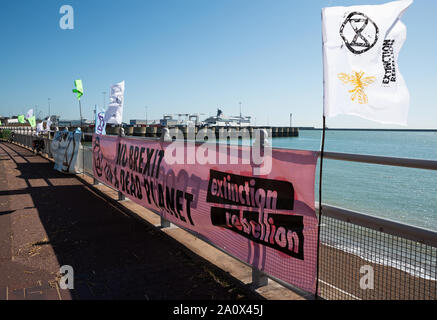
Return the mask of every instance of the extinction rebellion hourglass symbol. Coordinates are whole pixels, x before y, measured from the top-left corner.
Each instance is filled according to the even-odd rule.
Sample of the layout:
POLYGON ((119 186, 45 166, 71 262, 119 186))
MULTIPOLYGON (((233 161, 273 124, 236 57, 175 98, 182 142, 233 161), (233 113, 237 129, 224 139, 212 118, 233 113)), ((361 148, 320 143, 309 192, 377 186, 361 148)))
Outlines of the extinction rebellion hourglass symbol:
POLYGON ((353 12, 348 15, 346 19, 343 23, 340 29, 340 34, 343 39, 346 46, 352 53, 357 54, 361 54, 371 49, 376 43, 378 39, 379 30, 376 24, 368 17, 365 14, 357 12, 353 12))

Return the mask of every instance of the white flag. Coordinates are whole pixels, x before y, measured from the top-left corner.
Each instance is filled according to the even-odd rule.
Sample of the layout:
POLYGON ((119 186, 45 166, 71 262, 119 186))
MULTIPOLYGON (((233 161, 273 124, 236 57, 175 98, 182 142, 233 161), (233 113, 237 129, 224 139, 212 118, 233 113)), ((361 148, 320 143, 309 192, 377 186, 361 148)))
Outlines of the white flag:
POLYGON ((105 113, 105 122, 113 124, 121 124, 122 122, 123 107, 124 93, 124 81, 116 84, 111 87, 110 102, 108 108, 105 113))
POLYGON ((406 38, 406 28, 400 19, 405 10, 412 4, 413 0, 401 0, 379 5, 373 5, 342 7, 330 7, 322 9, 324 72, 324 116, 331 117, 341 114, 354 115, 381 123, 406 125, 409 106, 409 93, 397 63, 400 50, 406 38))
POLYGON ((36 129, 37 133, 39 133, 44 131, 43 124, 41 121, 39 124, 38 122, 36 129))
POLYGON ((33 115, 33 109, 31 109, 27 111, 26 115, 26 119, 28 119, 32 117, 33 115))
POLYGON ((46 132, 50 131, 51 125, 52 123, 50 117, 49 117, 46 122, 46 127, 44 131, 46 132))

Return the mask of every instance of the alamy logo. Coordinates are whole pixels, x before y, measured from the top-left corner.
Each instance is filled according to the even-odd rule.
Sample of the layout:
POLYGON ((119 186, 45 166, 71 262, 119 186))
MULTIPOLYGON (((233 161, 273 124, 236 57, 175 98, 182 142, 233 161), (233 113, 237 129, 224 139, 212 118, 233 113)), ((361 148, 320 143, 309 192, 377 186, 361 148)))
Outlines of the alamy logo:
POLYGON ((343 23, 340 29, 340 34, 346 46, 352 53, 357 54, 361 54, 366 52, 372 48, 376 43, 378 39, 379 30, 376 24, 368 17, 364 14, 359 12, 351 12, 347 17, 343 23))
POLYGON ((60 269, 61 279, 60 277, 59 284, 60 288, 64 290, 69 289, 71 290, 74 289, 74 271, 72 266, 68 265, 62 265, 60 269))
POLYGON ((372 291, 374 288, 374 270, 372 266, 368 265, 362 265, 360 269, 360 274, 364 275, 360 278, 360 288, 363 290, 371 289, 372 291))
POLYGON ((70 29, 74 29, 74 11, 72 6, 68 5, 64 5, 60 7, 59 13, 64 15, 59 19, 59 25, 61 29, 66 30, 70 29))

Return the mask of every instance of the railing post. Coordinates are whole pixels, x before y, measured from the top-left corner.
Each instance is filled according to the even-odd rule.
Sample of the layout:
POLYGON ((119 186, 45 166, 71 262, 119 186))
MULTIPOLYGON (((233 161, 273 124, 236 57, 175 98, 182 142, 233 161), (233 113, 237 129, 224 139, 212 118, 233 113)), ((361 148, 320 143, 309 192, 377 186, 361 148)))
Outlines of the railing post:
POLYGON ((122 192, 118 191, 118 201, 121 201, 126 200, 125 196, 122 192))
POLYGON ((252 282, 251 284, 252 288, 256 289, 267 285, 268 283, 268 278, 265 273, 264 273, 256 268, 252 267, 252 282))
POLYGON ((169 221, 163 217, 161 215, 160 218, 160 222, 161 228, 169 228, 171 225, 170 221, 169 221))
MULTIPOLYGON (((172 140, 170 134, 170 132, 168 128, 164 128, 161 134, 160 139, 161 142, 169 142, 172 140)), ((171 222, 164 218, 165 217, 160 216, 160 224, 161 228, 170 228, 171 226, 171 222)))
MULTIPOLYGON (((266 129, 261 129, 259 132, 255 131, 253 132, 252 139, 254 139, 253 143, 253 147, 259 149, 260 153, 265 148, 270 146, 270 143, 268 133, 266 129)), ((252 266, 252 280, 251 287, 255 289, 268 285, 268 278, 265 273, 256 268, 252 266)), ((252 173, 255 174, 254 170, 254 166, 252 169, 252 173)))

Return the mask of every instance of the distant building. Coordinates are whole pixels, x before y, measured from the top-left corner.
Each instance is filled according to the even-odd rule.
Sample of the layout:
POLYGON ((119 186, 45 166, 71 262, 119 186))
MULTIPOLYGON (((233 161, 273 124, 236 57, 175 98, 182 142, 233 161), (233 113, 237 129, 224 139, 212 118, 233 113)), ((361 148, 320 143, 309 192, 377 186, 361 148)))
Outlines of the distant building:
POLYGON ((176 126, 178 124, 178 120, 177 119, 173 119, 172 115, 163 115, 163 117, 164 118, 160 119, 160 125, 164 127, 172 126, 176 126))
MULTIPOLYGON (((58 126, 61 127, 66 127, 64 126, 71 127, 80 127, 81 125, 81 121, 79 120, 59 120, 59 117, 58 119, 58 126)), ((89 125, 94 124, 94 121, 91 121, 86 119, 82 119, 82 125, 89 125)))
POLYGON ((164 127, 174 127, 178 126, 183 127, 193 127, 198 124, 199 124, 199 115, 197 114, 164 114, 162 119, 160 119, 160 125, 164 127), (177 115, 178 119, 173 118, 173 115, 177 115))
POLYGON ((151 122, 146 120, 145 120, 133 119, 135 120, 130 120, 130 125, 146 125, 151 122))

